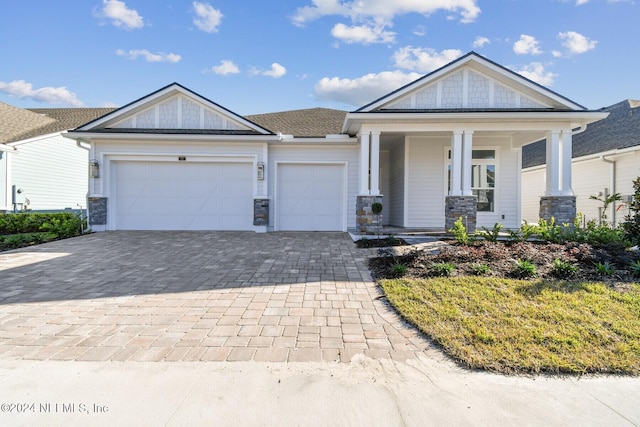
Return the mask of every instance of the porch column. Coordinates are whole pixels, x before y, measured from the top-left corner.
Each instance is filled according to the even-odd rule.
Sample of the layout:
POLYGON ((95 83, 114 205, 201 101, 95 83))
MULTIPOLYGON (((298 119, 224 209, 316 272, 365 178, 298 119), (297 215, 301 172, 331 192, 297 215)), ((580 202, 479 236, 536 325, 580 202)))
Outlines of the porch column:
POLYGON ((547 134, 546 141, 546 187, 545 196, 556 196, 560 195, 560 162, 561 158, 560 143, 561 130, 553 130, 547 134))
POLYGON ((452 196, 458 196, 462 195, 461 178, 462 180, 462 141, 463 131, 454 130, 453 133, 451 145, 451 179, 449 195, 452 196))
POLYGON ((379 162, 380 152, 380 131, 371 131, 371 148, 370 155, 371 161, 370 184, 370 195, 380 195, 379 182, 379 172, 380 166, 379 162))
POLYGON ((563 129, 561 136, 561 182, 560 193, 564 196, 573 196, 574 194, 572 188, 572 133, 571 129, 563 129))
POLYGON ((546 143, 546 190, 540 201, 539 217, 549 222, 553 219, 556 224, 567 224, 571 226, 576 216, 576 198, 573 193, 571 185, 572 173, 572 132, 570 128, 561 130, 553 130, 547 134, 546 143))
POLYGON ((467 196, 471 196, 473 195, 471 187, 472 187, 472 153, 473 131, 465 130, 464 132, 462 146, 462 167, 461 171, 462 175, 462 195, 467 196))
POLYGON ((360 188, 359 195, 369 195, 369 160, 370 156, 369 139, 369 132, 365 132, 360 134, 360 188))

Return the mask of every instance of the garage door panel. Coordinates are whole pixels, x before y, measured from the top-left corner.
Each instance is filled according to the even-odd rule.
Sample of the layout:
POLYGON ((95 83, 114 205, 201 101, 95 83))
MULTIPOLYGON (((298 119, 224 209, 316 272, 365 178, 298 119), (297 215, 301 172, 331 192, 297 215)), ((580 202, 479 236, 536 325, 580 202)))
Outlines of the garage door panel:
POLYGON ((115 169, 116 204, 115 213, 115 228, 137 230, 251 230, 253 219, 253 168, 251 163, 187 163, 149 162, 117 162, 115 169))
POLYGON ((344 227, 345 204, 344 199, 344 181, 345 165, 339 164, 284 164, 279 166, 278 173, 278 198, 277 202, 278 218, 278 226, 279 230, 314 231, 342 231, 344 227))

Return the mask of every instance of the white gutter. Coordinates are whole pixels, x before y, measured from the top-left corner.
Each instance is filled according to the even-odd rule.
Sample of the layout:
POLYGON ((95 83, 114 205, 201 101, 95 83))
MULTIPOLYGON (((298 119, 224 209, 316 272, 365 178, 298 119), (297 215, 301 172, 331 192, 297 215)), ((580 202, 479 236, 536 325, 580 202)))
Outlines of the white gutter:
POLYGON ((170 134, 148 133, 111 133, 89 132, 64 132, 61 136, 76 140, 85 140, 93 138, 97 139, 120 140, 142 140, 151 141, 166 140, 173 141, 180 140, 199 141, 232 142, 263 143, 266 141, 278 141, 278 135, 215 135, 193 134, 170 134))
POLYGON ((0 151, 5 152, 13 152, 17 151, 17 148, 13 146, 10 146, 6 144, 2 143, 1 145, 0 143, 0 151))
MULTIPOLYGON (((595 153, 592 154, 574 158, 572 159, 572 163, 575 163, 593 160, 598 160, 603 156, 607 157, 627 154, 629 153, 640 152, 640 146, 635 146, 622 149, 618 149, 610 150, 605 152, 595 153)), ((546 167, 546 163, 545 164, 537 165, 522 170, 524 171, 533 171, 544 168, 546 167)))

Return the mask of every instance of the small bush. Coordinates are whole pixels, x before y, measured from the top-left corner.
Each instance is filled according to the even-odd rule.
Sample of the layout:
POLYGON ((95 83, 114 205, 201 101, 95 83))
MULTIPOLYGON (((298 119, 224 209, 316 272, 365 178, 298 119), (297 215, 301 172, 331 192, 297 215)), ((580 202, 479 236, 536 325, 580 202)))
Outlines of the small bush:
POLYGON ((558 278, 567 278, 573 276, 577 272, 578 268, 570 263, 556 258, 553 263, 553 266, 551 270, 552 275, 558 278))
POLYGON ((434 263, 431 267, 431 271, 437 276, 444 277, 448 277, 452 274, 455 269, 455 264, 446 262, 440 262, 438 263, 434 263))
POLYGON ((630 242, 630 245, 640 245, 640 176, 632 182, 634 191, 631 201, 629 205, 630 213, 625 217, 625 221, 622 225, 624 236, 626 241, 630 242))
POLYGON ((537 276, 537 269, 535 265, 531 262, 527 260, 516 260, 515 267, 512 273, 515 277, 520 278, 529 278, 537 276))
POLYGON ((490 272, 490 268, 488 264, 484 263, 476 263, 471 265, 471 268, 474 275, 479 276, 484 276, 489 274, 490 272))
POLYGON ((640 260, 636 260, 635 262, 630 262, 630 270, 633 275, 637 277, 640 277, 640 260))
POLYGON ((565 237, 563 235, 563 230, 561 226, 555 224, 555 219, 551 217, 551 220, 547 222, 546 220, 540 219, 536 230, 536 234, 541 238, 547 242, 558 243, 562 243, 565 241, 565 237))
POLYGON ((503 227, 503 225, 499 223, 495 223, 492 229, 488 229, 483 226, 481 231, 476 232, 476 236, 477 235, 491 242, 497 242, 500 232, 503 227))
POLYGON ((454 227, 448 230, 454 237, 457 242, 464 245, 468 245, 471 241, 466 229, 465 225, 463 223, 462 216, 454 222, 454 227))
POLYGON ((615 266, 608 261, 604 261, 606 262, 600 262, 594 263, 595 268, 598 273, 599 274, 603 276, 612 276, 615 272, 615 266))
POLYGON ((392 265, 391 270, 392 275, 397 278, 401 277, 405 275, 407 271, 407 267, 404 263, 397 262, 396 263, 392 265))

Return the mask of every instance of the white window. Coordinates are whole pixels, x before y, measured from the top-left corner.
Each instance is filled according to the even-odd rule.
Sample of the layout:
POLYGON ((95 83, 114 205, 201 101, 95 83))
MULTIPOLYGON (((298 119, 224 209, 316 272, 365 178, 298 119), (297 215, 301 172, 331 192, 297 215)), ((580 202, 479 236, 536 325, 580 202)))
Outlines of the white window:
MULTIPOLYGON (((473 195, 477 197, 477 212, 493 212, 495 208, 495 194, 496 172, 496 150, 490 149, 480 149, 476 150, 472 150, 472 157, 471 186, 473 195)), ((448 179, 447 192, 450 188, 451 176, 451 167, 450 163, 451 153, 448 149, 448 179)))

